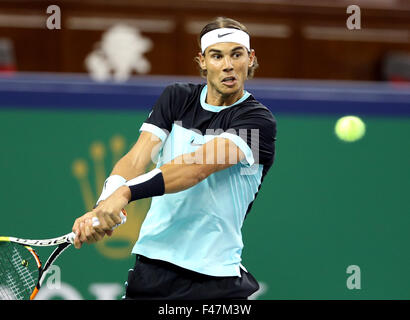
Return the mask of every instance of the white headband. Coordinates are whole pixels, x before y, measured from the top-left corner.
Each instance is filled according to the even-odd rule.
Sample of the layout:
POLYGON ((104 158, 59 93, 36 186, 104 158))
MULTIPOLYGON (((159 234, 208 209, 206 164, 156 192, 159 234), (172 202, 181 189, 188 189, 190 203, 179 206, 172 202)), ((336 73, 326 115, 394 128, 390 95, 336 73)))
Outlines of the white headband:
POLYGON ((207 47, 217 43, 226 42, 234 42, 242 45, 246 47, 249 52, 250 50, 250 39, 249 35, 245 32, 241 30, 233 28, 220 28, 208 32, 202 36, 201 41, 201 49, 203 54, 207 47))

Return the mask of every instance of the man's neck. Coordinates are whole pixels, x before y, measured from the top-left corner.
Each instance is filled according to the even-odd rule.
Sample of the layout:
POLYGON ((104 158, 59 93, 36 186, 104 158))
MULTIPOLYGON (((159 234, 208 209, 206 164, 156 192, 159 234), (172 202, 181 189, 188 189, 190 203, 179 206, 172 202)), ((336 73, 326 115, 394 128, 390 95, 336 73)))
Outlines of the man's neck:
POLYGON ((224 95, 219 92, 208 85, 207 95, 206 99, 206 103, 210 105, 217 106, 228 106, 233 104, 239 100, 240 99, 241 99, 244 93, 244 89, 242 88, 236 92, 232 94, 228 95, 224 95))

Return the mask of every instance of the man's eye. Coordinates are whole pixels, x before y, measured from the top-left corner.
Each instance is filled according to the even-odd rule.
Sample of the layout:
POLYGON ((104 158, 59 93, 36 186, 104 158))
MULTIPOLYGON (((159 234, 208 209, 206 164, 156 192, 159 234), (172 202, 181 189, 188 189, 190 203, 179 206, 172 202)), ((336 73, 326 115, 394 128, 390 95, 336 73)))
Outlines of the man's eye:
POLYGON ((235 53, 232 55, 236 58, 239 58, 242 54, 238 52, 236 53, 235 53))
POLYGON ((221 55, 217 54, 216 54, 212 56, 214 59, 220 59, 221 57, 221 55))

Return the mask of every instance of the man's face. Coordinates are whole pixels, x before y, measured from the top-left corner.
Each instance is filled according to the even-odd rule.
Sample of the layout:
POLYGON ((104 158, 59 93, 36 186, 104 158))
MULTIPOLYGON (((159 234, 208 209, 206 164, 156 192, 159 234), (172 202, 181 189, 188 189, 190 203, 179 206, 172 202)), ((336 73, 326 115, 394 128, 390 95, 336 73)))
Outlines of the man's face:
POLYGON ((205 55, 199 54, 201 67, 202 69, 207 70, 207 77, 208 85, 222 95, 227 96, 240 92, 241 94, 244 87, 244 83, 247 78, 248 68, 253 65, 255 53, 253 49, 249 54, 245 47, 237 43, 225 42, 223 43, 218 43, 208 47, 205 52, 205 55))

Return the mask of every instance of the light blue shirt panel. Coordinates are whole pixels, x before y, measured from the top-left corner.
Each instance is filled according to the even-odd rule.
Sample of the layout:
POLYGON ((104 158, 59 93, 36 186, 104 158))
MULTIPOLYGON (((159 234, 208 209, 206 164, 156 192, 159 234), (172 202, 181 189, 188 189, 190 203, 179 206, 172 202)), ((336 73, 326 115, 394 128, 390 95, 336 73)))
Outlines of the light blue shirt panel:
POLYGON ((215 276, 238 276, 243 246, 241 229, 246 211, 249 204, 254 198, 262 173, 262 165, 256 174, 239 178, 238 173, 241 165, 237 165, 214 174, 205 180, 191 188, 175 194, 166 194, 160 197, 153 198, 151 207, 141 229, 139 239, 134 248, 132 253, 138 253, 154 259, 164 260, 194 271, 215 276), (228 183, 221 183, 221 181, 228 181, 228 183))
MULTIPOLYGON (((164 260, 194 271, 215 276, 237 276, 241 274, 239 268, 243 245, 241 231, 242 224, 248 207, 253 200, 261 181, 263 165, 253 165, 251 174, 244 174, 244 165, 238 164, 213 174, 198 184, 186 190, 176 193, 153 198, 150 209, 141 228, 139 239, 133 249, 133 253, 141 254, 150 258, 164 260)), ((199 132, 186 129, 178 125, 173 125, 173 129, 166 140, 162 149, 157 167, 159 167, 180 155, 195 151, 200 146, 193 144, 202 144, 214 138, 214 134, 202 136, 199 132)))

